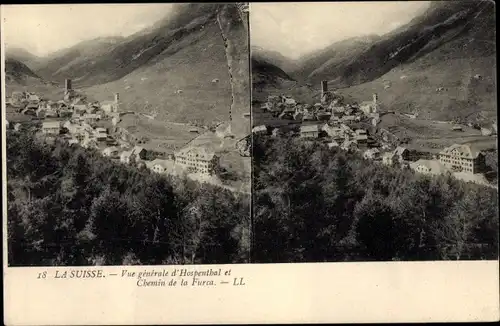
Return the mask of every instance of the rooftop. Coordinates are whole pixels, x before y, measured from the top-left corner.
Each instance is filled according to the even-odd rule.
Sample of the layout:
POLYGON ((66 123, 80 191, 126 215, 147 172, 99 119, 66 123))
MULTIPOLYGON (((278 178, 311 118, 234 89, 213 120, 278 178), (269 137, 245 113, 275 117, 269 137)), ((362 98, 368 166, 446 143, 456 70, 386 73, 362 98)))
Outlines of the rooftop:
POLYGON ((318 129, 318 125, 304 125, 306 126, 301 126, 300 129, 301 132, 318 132, 319 128, 318 129))
POLYGON ((215 155, 215 153, 211 150, 205 147, 195 147, 189 146, 184 148, 183 148, 175 153, 175 156, 184 156, 191 155, 203 160, 212 160, 215 155))
POLYGON ((120 149, 119 147, 115 146, 110 146, 112 147, 107 147, 103 150, 110 151, 119 151, 120 149))
POLYGON ((267 127, 264 125, 258 125, 260 126, 255 126, 252 130, 252 132, 265 131, 267 131, 267 127))
POLYGON ((59 128, 60 126, 60 122, 58 121, 46 121, 42 123, 42 128, 59 128))
POLYGON ((394 150, 394 154, 397 155, 403 155, 403 154, 407 149, 404 147, 399 146, 394 150))
POLYGON ((450 155, 455 151, 459 153, 459 155, 468 158, 476 159, 481 152, 479 151, 467 144, 455 144, 443 149, 439 154, 450 155))
POLYGON ((135 146, 132 150, 131 153, 135 154, 139 154, 140 152, 144 150, 144 148, 139 146, 135 146))
POLYGON ((376 104, 372 101, 364 101, 362 102, 361 102, 360 106, 372 106, 376 104))
POLYGON ((165 169, 173 169, 174 167, 174 160, 156 159, 154 160, 146 163, 146 164, 148 168, 152 168, 157 165, 159 165, 165 169))
POLYGON ((419 166, 423 166, 427 167, 430 171, 428 172, 435 174, 440 174, 449 171, 446 167, 436 160, 428 160, 420 159, 420 160, 410 163, 410 168, 415 169, 419 166))

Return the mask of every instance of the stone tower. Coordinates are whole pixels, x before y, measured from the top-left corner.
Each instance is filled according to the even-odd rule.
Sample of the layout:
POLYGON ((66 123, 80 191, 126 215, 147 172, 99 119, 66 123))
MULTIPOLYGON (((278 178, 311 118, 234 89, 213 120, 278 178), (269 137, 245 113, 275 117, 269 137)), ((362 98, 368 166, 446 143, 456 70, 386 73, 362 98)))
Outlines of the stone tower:
POLYGON ((328 89, 328 82, 327 80, 323 80, 322 82, 321 80, 321 99, 323 99, 325 95, 326 93, 327 95, 328 89))
POLYGON ((115 93, 114 98, 114 104, 113 108, 114 110, 112 111, 117 112, 119 111, 119 93, 115 93))
POLYGON ((67 94, 71 92, 72 88, 71 79, 65 79, 65 94, 67 94))
POLYGON ((65 87, 64 96, 64 100, 68 102, 72 100, 73 96, 73 93, 71 79, 65 79, 65 87))
POLYGON ((378 97, 377 93, 374 93, 373 96, 373 103, 371 111, 373 113, 377 113, 378 109, 378 97))

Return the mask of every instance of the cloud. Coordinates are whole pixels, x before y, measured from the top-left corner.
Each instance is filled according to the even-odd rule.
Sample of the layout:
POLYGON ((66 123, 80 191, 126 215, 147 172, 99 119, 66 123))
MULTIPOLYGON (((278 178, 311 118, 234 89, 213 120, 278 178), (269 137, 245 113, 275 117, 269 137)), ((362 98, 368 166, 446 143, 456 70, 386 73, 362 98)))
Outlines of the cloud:
POLYGON ((305 3, 252 3, 250 8, 251 40, 252 45, 258 46, 296 58, 304 54, 327 46, 333 43, 347 38, 371 34, 384 34, 408 22, 423 8, 428 6, 429 2, 367 2, 305 3))
POLYGON ((148 26, 167 15, 173 4, 65 4, 57 5, 11 5, 2 7, 3 26, 2 30, 5 34, 5 40, 11 47, 20 47, 38 55, 45 55, 63 48, 69 47, 83 41, 105 36, 127 36, 148 26))

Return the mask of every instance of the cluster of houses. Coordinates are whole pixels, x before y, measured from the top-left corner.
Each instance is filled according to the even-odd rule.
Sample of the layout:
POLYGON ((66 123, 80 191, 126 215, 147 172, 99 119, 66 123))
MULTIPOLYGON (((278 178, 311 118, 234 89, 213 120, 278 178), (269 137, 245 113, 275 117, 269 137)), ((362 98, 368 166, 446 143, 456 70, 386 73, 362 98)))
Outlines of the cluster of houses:
POLYGON ((321 88, 321 101, 313 105, 300 103, 291 97, 282 95, 274 96, 268 96, 267 102, 264 103, 261 108, 265 112, 270 112, 277 118, 303 122, 310 121, 331 121, 334 123, 347 123, 355 121, 361 121, 362 119, 371 118, 372 123, 376 125, 380 119, 378 97, 374 93, 372 101, 365 101, 358 105, 343 104, 339 96, 328 90, 328 85, 327 81, 322 81, 321 88))
POLYGON ((170 174, 172 175, 186 173, 195 173, 204 176, 211 176, 215 174, 215 170, 219 162, 219 156, 213 151, 205 147, 189 146, 183 148, 177 151, 172 155, 165 159, 155 158, 151 160, 147 158, 147 150, 140 146, 136 146, 131 149, 121 151, 119 147, 114 146, 103 149, 102 154, 107 157, 115 158, 119 158, 120 162, 124 164, 133 164, 137 166, 144 166, 154 172, 161 174, 170 174))
POLYGON ((42 98, 36 94, 31 92, 14 92, 7 99, 7 105, 18 109, 21 114, 31 116, 40 120, 61 119, 70 119, 84 121, 87 123, 94 123, 104 118, 111 119, 115 125, 119 120, 119 93, 115 94, 114 101, 94 102, 88 103, 85 97, 79 94, 72 88, 70 79, 66 79, 65 83, 64 98, 58 101, 47 100, 42 98))
POLYGON ((86 148, 100 151, 103 156, 120 162, 124 164, 132 164, 139 167, 144 166, 157 173, 178 174, 183 172, 190 173, 196 173, 205 176, 211 176, 215 174, 215 170, 219 162, 219 156, 212 150, 204 147, 188 146, 176 151, 173 155, 169 155, 166 159, 157 158, 151 159, 148 156, 148 150, 140 146, 135 146, 131 147, 129 143, 113 137, 109 132, 109 128, 95 126, 83 121, 76 121, 72 119, 64 122, 60 121, 45 121, 42 123, 41 134, 47 137, 53 138, 57 137, 71 145, 78 145, 86 148))
POLYGON ((399 146, 392 151, 383 153, 377 148, 373 148, 368 150, 363 153, 363 158, 378 161, 385 165, 393 167, 409 168, 418 173, 430 175, 438 175, 451 174, 457 178, 487 184, 483 174, 486 170, 486 162, 484 153, 467 144, 455 144, 445 148, 431 158, 422 158, 419 154, 404 147, 399 146))
MULTIPOLYGON (((373 94, 372 100, 363 102, 358 105, 343 104, 339 97, 332 92, 328 91, 328 86, 327 81, 323 81, 321 85, 321 102, 313 105, 300 104, 292 98, 281 95, 279 96, 269 96, 267 102, 263 105, 263 109, 273 113, 278 117, 282 119, 288 119, 297 121, 301 124, 298 136, 305 139, 314 139, 319 138, 331 140, 328 144, 329 148, 338 147, 348 151, 357 151, 361 149, 371 147, 375 144, 375 140, 369 135, 367 130, 355 126, 361 121, 371 120, 371 124, 376 126, 380 120, 380 109, 377 94, 373 94)), ((267 133, 269 128, 264 125, 253 127, 252 133, 267 133)), ((277 136, 280 131, 277 127, 271 131, 273 136, 277 136)))
MULTIPOLYGON (((401 145, 401 141, 392 142, 386 129, 379 129, 382 138, 377 141, 370 136, 368 130, 359 127, 359 121, 366 123, 369 118, 372 126, 376 127, 380 119, 380 106, 378 102, 377 94, 373 94, 372 101, 366 101, 356 105, 344 105, 333 93, 328 91, 327 82, 323 81, 321 85, 321 102, 314 105, 299 104, 293 98, 284 96, 269 96, 267 101, 261 108, 273 113, 275 117, 298 121, 300 125, 299 137, 307 140, 320 139, 326 140, 329 148, 338 148, 351 152, 360 152, 364 159, 377 161, 387 166, 395 167, 408 168, 423 174, 436 175, 449 173, 458 178, 466 179, 470 181, 485 180, 482 174, 485 170, 485 155, 466 144, 460 145, 456 144, 446 148, 436 155, 428 153, 420 153, 401 146, 394 147, 395 143, 401 145)), ((253 128, 252 133, 270 133, 277 137, 282 129, 261 125, 253 128)), ((496 134, 496 124, 493 124, 492 130, 487 129, 481 130, 484 135, 496 134)), ((414 113, 415 117, 419 113, 414 113)))
MULTIPOLYGON (((119 95, 115 94, 114 101, 86 103, 72 91, 70 80, 66 80, 64 100, 55 102, 51 101, 45 101, 35 94, 27 92, 16 92, 9 98, 11 105, 23 105, 22 113, 38 117, 41 122, 40 134, 47 139, 60 139, 71 145, 78 145, 86 148, 100 151, 102 155, 125 164, 133 164, 137 166, 144 166, 157 173, 164 173, 175 174, 184 172, 195 173, 205 176, 210 176, 214 174, 219 158, 214 151, 207 148, 190 146, 185 147, 164 159, 158 158, 149 159, 148 150, 140 146, 131 146, 126 132, 116 125, 120 120, 119 95)), ((11 127, 16 131, 21 131, 22 124, 16 123, 11 126, 7 121, 7 128, 11 127)))

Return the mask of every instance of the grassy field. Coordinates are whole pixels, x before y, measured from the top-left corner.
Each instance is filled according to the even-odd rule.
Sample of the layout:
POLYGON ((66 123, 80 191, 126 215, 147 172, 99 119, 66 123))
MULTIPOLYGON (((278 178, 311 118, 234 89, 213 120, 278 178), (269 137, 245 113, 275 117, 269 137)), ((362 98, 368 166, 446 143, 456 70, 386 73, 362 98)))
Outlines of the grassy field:
POLYGON ((166 122, 155 120, 151 120, 140 115, 127 114, 123 116, 119 126, 126 129, 135 136, 146 137, 149 139, 146 143, 139 145, 146 149, 168 154, 172 154, 177 150, 188 145, 205 147, 210 149, 217 153, 220 157, 220 165, 230 172, 238 176, 238 182, 242 182, 249 181, 251 170, 251 162, 250 158, 240 156, 234 147, 237 139, 221 139, 214 133, 203 129, 190 126, 179 123, 166 122), (189 131, 192 129, 197 129, 199 133, 193 133, 189 131))
POLYGON ((496 141, 496 136, 483 136, 479 130, 462 125, 463 131, 452 131, 453 124, 421 119, 411 119, 405 116, 397 114, 386 114, 381 116, 381 121, 377 128, 383 128, 394 134, 401 139, 407 138, 411 139, 407 145, 409 148, 423 151, 438 152, 445 147, 455 144, 469 143, 481 150, 491 150, 497 148, 496 141))
POLYGON ((478 119, 489 123, 492 119, 496 119, 496 102, 495 89, 496 79, 495 75, 496 57, 485 57, 470 59, 455 59, 429 66, 425 65, 425 57, 416 62, 393 69, 378 79, 352 87, 337 90, 340 94, 351 101, 362 101, 371 100, 372 93, 377 93, 383 109, 404 113, 409 113, 414 110, 418 110, 420 117, 428 119, 448 120, 454 117, 461 117, 473 120, 478 119), (474 77, 477 73, 481 78, 476 80, 474 77), (437 91, 440 86, 444 89, 437 91))
POLYGON ((139 137, 145 137, 149 139, 145 144, 141 144, 144 148, 157 151, 171 154, 176 150, 181 148, 198 135, 199 134, 188 131, 191 129, 202 131, 202 129, 181 124, 165 122, 157 120, 152 120, 140 115, 130 114, 122 116, 122 120, 118 126, 124 128, 132 134, 139 137))
POLYGON ((231 101, 231 88, 223 41, 218 27, 214 22, 204 27, 201 38, 196 32, 181 39, 177 45, 160 54, 153 60, 122 78, 112 82, 91 87, 85 89, 85 93, 100 101, 113 99, 114 93, 120 93, 120 99, 123 104, 121 110, 149 113, 155 109, 158 113, 157 120, 179 122, 198 121, 205 123, 227 120, 231 101), (215 78, 219 82, 212 82, 215 78))

